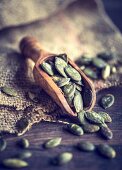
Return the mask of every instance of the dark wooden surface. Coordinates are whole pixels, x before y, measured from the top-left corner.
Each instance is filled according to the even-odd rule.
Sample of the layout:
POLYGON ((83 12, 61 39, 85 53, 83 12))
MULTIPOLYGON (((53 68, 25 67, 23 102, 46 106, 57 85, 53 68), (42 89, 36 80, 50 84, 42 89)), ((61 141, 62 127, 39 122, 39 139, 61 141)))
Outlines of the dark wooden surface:
MULTIPOLYGON (((54 123, 43 122, 36 125, 28 132, 24 135, 22 136, 27 138, 30 142, 30 146, 29 150, 31 150, 33 154, 32 158, 27 159, 30 165, 29 167, 24 169, 32 170, 36 170, 40 169, 45 170, 55 170, 53 169, 66 170, 68 169, 73 170, 79 170, 81 169, 86 170, 90 169, 95 170, 99 169, 100 170, 121 170, 122 168, 122 94, 122 87, 111 87, 113 88, 103 90, 97 94, 97 98, 98 102, 101 96, 107 93, 112 93, 115 97, 115 101, 114 105, 110 108, 106 110, 111 116, 113 120, 113 121, 110 125, 111 128, 114 134, 114 136, 112 140, 106 140, 101 137, 99 133, 93 134, 86 134, 80 137, 75 136, 67 132, 63 129, 64 125, 60 124, 54 123), (97 152, 91 153, 79 152, 75 146, 80 141, 88 140, 93 142, 94 144, 107 143, 111 144, 115 149, 117 153, 117 157, 115 159, 109 160, 98 155, 97 152), (72 161, 68 164, 60 167, 51 165, 50 160, 59 153, 63 152, 64 151, 70 151, 72 152, 74 156, 72 161), (42 144, 48 139, 49 139, 53 137, 58 137, 61 136, 62 138, 62 142, 61 146, 56 148, 47 150, 43 149, 42 144)), ((6 136, 6 138, 8 145, 7 149, 3 152, 0 153, 0 163, 4 158, 13 157, 18 153, 22 150, 17 146, 16 141, 22 137, 9 136, 6 136)), ((95 110, 98 111, 104 110, 96 104, 95 110)), ((4 169, 1 164, 0 169, 0 170, 4 170, 4 169)))

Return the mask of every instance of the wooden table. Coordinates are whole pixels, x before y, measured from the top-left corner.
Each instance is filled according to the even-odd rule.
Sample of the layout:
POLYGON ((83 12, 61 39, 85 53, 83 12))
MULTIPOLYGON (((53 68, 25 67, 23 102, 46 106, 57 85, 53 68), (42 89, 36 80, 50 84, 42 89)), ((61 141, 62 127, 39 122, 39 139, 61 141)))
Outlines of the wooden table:
MULTIPOLYGON (((112 130, 114 134, 114 136, 112 140, 106 140, 101 137, 99 133, 93 134, 86 134, 80 137, 75 136, 65 131, 62 124, 43 122, 36 125, 28 132, 23 136, 23 137, 27 138, 30 142, 30 146, 29 150, 31 150, 33 154, 33 156, 26 160, 30 163, 28 168, 23 168, 23 170, 25 169, 32 170, 40 170, 38 169, 45 170, 55 170, 53 169, 66 170, 68 169, 73 170, 79 170, 81 169, 86 170, 90 169, 95 170, 99 169, 100 170, 121 170, 122 168, 122 94, 122 87, 114 87, 107 89, 103 90, 97 94, 97 103, 95 107, 95 111, 99 111, 103 110, 103 109, 99 107, 98 102, 102 94, 110 93, 114 95, 115 97, 115 101, 114 105, 110 108, 106 110, 111 116, 113 120, 113 122, 109 125, 112 130), (80 141, 88 141, 86 140, 93 142, 94 144, 107 143, 111 144, 115 149, 117 153, 117 155, 115 159, 110 160, 102 157, 96 152, 90 153, 82 152, 78 150, 77 151, 76 144, 80 141), (66 165, 62 166, 55 166, 51 164, 50 165, 50 160, 54 157, 59 153, 64 152, 62 151, 67 151, 72 152, 74 157, 72 161, 66 165), (62 145, 56 148, 47 150, 42 147, 43 142, 53 137, 57 137, 61 136, 62 138, 62 145)), ((17 145, 17 142, 20 137, 10 136, 10 134, 7 138, 8 145, 7 149, 3 152, 0 153, 0 161, 4 159, 4 158, 13 157, 21 150, 17 145)), ((0 170, 4 169, 1 164, 0 169, 0 170)))

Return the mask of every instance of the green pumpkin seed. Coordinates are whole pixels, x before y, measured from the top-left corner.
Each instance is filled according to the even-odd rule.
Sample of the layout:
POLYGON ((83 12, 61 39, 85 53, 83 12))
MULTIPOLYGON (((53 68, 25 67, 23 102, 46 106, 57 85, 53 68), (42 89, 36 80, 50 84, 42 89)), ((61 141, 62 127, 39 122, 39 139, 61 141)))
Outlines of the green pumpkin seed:
POLYGON ((69 98, 70 97, 74 97, 75 90, 76 88, 75 84, 73 84, 69 83, 69 84, 64 86, 63 91, 65 96, 69 98))
POLYGON ((93 79, 97 79, 98 77, 96 72, 90 68, 85 68, 83 71, 87 76, 93 79))
POLYGON ((105 67, 107 63, 103 60, 99 58, 97 58, 95 57, 92 62, 95 67, 100 68, 100 69, 105 67))
POLYGON ((56 57, 55 58, 55 67, 58 72, 64 77, 68 77, 67 76, 65 72, 64 69, 67 65, 67 61, 66 63, 62 58, 56 57))
POLYGON ((85 111, 83 110, 78 113, 77 114, 78 120, 80 123, 82 125, 86 123, 85 116, 85 111))
POLYGON ((113 73, 113 74, 117 72, 117 70, 115 66, 112 66, 111 69, 111 73, 113 73))
POLYGON ((106 144, 102 144, 98 146, 98 152, 103 156, 109 158, 115 158, 116 156, 116 151, 110 146, 106 144))
POLYGON ((111 94, 106 94, 106 95, 102 97, 100 102, 101 106, 105 109, 110 107, 114 104, 114 100, 115 100, 113 95, 111 94))
POLYGON ((81 81, 81 76, 79 72, 71 66, 69 65, 68 64, 66 68, 65 66, 65 71, 67 75, 68 76, 73 80, 77 81, 81 81))
POLYGON ((84 65, 88 65, 91 64, 92 60, 92 57, 87 57, 86 55, 84 56, 79 59, 79 63, 84 65))
POLYGON ((75 135, 80 136, 84 134, 83 129, 79 126, 75 124, 68 124, 67 129, 68 131, 75 135))
POLYGON ((80 85, 76 84, 76 89, 81 92, 82 91, 82 87, 80 85))
POLYGON ((81 96, 80 92, 76 91, 75 94, 74 99, 73 103, 74 101, 74 105, 76 112, 79 112, 83 110, 83 103, 82 94, 81 96))
POLYGON ((110 75, 111 69, 110 65, 106 65, 104 69, 103 67, 102 73, 102 77, 105 81, 110 75))
POLYGON ((108 113, 104 112, 98 112, 99 115, 104 118, 104 122, 108 123, 113 121, 112 120, 112 119, 108 113))
POLYGON ((20 159, 12 158, 8 159, 3 160, 3 165, 8 168, 21 168, 29 166, 28 165, 28 163, 20 159))
POLYGON ((101 132, 103 136, 107 139, 112 139, 113 138, 113 134, 110 128, 105 124, 104 126, 104 123, 101 127, 101 132))
POLYGON ((53 68, 52 65, 44 61, 41 65, 41 67, 48 75, 53 76, 54 74, 53 68))
POLYGON ((32 155, 33 154, 29 151, 22 151, 22 152, 17 155, 17 156, 19 159, 23 159, 30 158, 32 155))
POLYGON ((1 88, 1 91, 7 95, 12 97, 16 97, 17 95, 17 91, 14 89, 10 87, 6 86, 5 86, 1 88))
POLYGON ((28 139, 24 138, 23 138, 18 141, 18 145, 23 148, 28 148, 30 144, 29 143, 28 139))
POLYGON ((46 147, 47 149, 56 147, 60 145, 62 138, 60 137, 55 137, 55 138, 48 140, 44 145, 45 149, 46 147))
POLYGON ((61 58, 67 63, 68 63, 68 59, 67 54, 63 53, 65 54, 60 54, 57 56, 61 58))
POLYGON ((94 133, 100 130, 100 127, 96 125, 88 123, 86 123, 82 125, 82 127, 85 133, 94 133))
POLYGON ((83 141, 78 144, 78 148, 83 151, 90 152, 95 150, 95 145, 92 143, 88 141, 83 141))
POLYGON ((74 96, 70 97, 66 97, 66 99, 68 103, 70 106, 71 107, 73 107, 73 98, 74 96))
POLYGON ((103 124, 104 122, 104 121, 103 117, 102 117, 97 113, 93 111, 91 112, 85 112, 85 115, 88 120, 94 123, 103 124))
POLYGON ((60 87, 62 87, 68 84, 70 80, 70 78, 60 78, 60 80, 55 83, 60 87))
POLYGON ((5 150, 7 146, 7 142, 2 138, 0 138, 0 152, 5 150))
POLYGON ((72 160, 73 156, 73 154, 69 152, 64 152, 62 153, 56 157, 53 161, 54 164, 58 165, 62 165, 66 164, 72 160))

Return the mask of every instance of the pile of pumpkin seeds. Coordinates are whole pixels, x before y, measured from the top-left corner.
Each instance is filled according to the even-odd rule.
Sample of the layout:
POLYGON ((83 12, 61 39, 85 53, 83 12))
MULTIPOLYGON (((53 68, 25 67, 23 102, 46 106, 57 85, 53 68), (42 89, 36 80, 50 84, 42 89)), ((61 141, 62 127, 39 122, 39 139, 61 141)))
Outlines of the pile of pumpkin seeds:
POLYGON ((76 61, 79 66, 84 73, 89 77, 94 80, 100 79, 104 79, 105 80, 111 76, 109 75, 115 74, 117 71, 114 61, 116 57, 116 54, 112 53, 102 52, 104 53, 100 53, 95 57, 90 56, 86 54, 86 55, 81 56, 81 58, 80 58, 76 61))
POLYGON ((81 94, 85 91, 84 90, 82 78, 79 72, 71 66, 68 62, 67 55, 65 54, 60 54, 60 55, 52 57, 52 60, 47 59, 49 60, 43 62, 40 66, 41 70, 42 69, 50 76, 60 89, 62 93, 63 95, 64 93, 65 98, 70 106, 74 112, 79 112, 83 110, 85 104, 84 103, 83 96, 85 95, 81 94))
MULTIPOLYGON (((16 155, 16 156, 4 159, 2 162, 3 165, 8 168, 19 168, 28 167, 29 165, 29 164, 26 160, 26 159, 31 157, 32 156, 32 152, 28 150, 25 150, 28 148, 29 150, 29 142, 27 139, 23 138, 17 142, 18 146, 20 146, 23 150, 16 155)), ((88 141, 82 141, 76 144, 76 148, 80 150, 81 151, 88 152, 92 152, 96 151, 101 155, 107 158, 111 159, 116 157, 116 153, 114 149, 110 146, 106 144, 96 145, 88 141)), ((70 152, 65 151, 67 152, 62 152, 55 156, 56 157, 51 158, 51 163, 54 165, 64 165, 70 162, 73 158, 73 154, 74 153, 70 152)), ((44 148, 47 149, 52 149, 61 145, 62 138, 60 137, 56 137, 51 139, 50 139, 43 144, 44 148)), ((0 152, 1 152, 5 150, 7 146, 7 142, 4 139, 0 138, 0 152)))

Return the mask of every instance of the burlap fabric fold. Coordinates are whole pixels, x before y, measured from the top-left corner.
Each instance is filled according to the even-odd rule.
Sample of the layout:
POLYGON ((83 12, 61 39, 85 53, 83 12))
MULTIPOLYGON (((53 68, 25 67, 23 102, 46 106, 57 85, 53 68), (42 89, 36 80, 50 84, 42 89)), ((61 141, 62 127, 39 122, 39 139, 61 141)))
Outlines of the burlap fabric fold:
MULTIPOLYGON (((103 7, 100 1, 89 0, 83 1, 69 1, 65 4, 65 8, 62 8, 59 6, 56 7, 56 12, 48 15, 45 17, 40 17, 38 21, 28 20, 26 22, 15 23, 15 24, 11 22, 13 26, 7 22, 11 27, 5 28, 0 31, 0 85, 1 87, 5 85, 12 87, 17 90, 17 97, 10 97, 3 93, 0 93, 0 130, 5 132, 14 133, 20 135, 26 132, 32 125, 41 121, 41 120, 52 121, 61 121, 63 113, 60 109, 50 97, 40 88, 36 86, 36 85, 28 75, 26 70, 27 66, 24 60, 19 51, 18 47, 20 39, 24 36, 29 35, 36 37, 42 44, 46 49, 52 52, 59 53, 65 52, 69 55, 71 59, 76 60, 82 53, 87 52, 94 56, 98 53, 104 51, 113 51, 117 53, 118 60, 115 61, 118 68, 117 74, 112 76, 105 82, 101 80, 96 82, 95 83, 96 89, 108 87, 114 85, 121 85, 122 80, 121 73, 122 71, 121 66, 122 38, 120 33, 117 28, 113 25, 107 16, 104 12, 103 7), (34 102, 29 99, 27 95, 28 91, 32 91, 38 96, 38 102, 34 102)), ((49 7, 54 3, 50 4, 47 0, 44 5, 49 7)), ((7 25, 4 23, 3 27, 7 25)), ((22 4, 24 4, 22 0, 22 4)))

